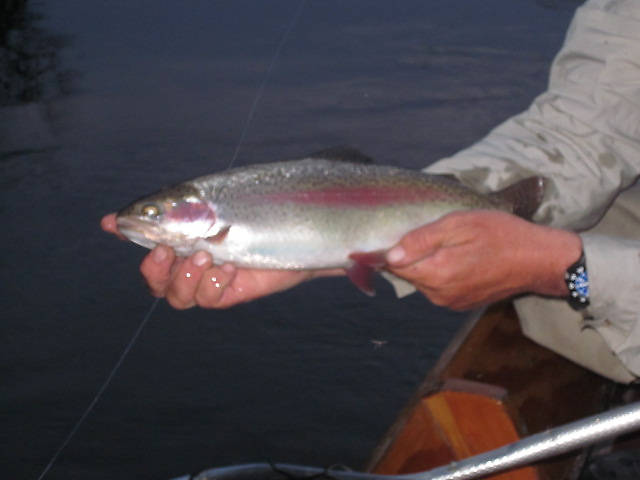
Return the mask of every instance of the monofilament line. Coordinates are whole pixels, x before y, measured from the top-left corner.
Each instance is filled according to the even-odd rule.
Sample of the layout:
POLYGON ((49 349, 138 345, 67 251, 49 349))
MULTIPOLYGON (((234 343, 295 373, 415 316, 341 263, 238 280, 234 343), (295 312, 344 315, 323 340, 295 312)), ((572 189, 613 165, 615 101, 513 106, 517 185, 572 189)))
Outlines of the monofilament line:
MULTIPOLYGON (((150 319, 153 312, 159 302, 160 298, 156 298, 153 302, 149 309, 110 373, 82 415, 56 451, 38 478, 38 480, 42 480, 56 462, 61 453, 66 447, 79 429, 82 424, 89 415, 109 385, 128 354, 133 347, 142 331, 150 319)), ((227 168, 231 167, 235 161, 248 131, 258 104, 262 96, 271 73, 288 38, 295 25, 300 17, 307 0, 301 0, 284 33, 276 49, 254 99, 233 156, 227 168)))
POLYGON ((243 144, 258 105, 273 70, 277 62, 281 52, 288 39, 290 33, 298 21, 306 4, 306 0, 301 0, 297 8, 280 40, 253 101, 234 153, 230 162, 227 167, 228 170, 235 163, 240 149, 243 144))
POLYGON ((151 305, 143 319, 106 379, 84 412, 55 453, 38 478, 40 480, 45 476, 54 464, 61 453, 71 440, 82 424, 91 412, 109 385, 128 354, 134 345, 151 316, 156 307, 159 302, 160 298, 156 298, 151 305))

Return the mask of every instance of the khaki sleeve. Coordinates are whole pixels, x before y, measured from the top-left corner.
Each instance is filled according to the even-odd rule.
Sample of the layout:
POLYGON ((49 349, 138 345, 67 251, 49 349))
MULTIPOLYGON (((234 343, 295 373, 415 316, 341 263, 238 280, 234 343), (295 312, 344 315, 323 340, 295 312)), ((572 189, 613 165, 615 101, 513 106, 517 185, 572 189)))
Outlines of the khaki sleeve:
POLYGON ((497 190, 527 176, 544 174, 549 183, 544 200, 533 220, 539 223, 584 232, 597 224, 596 229, 582 234, 590 281, 590 306, 587 311, 588 319, 580 325, 573 320, 582 317, 571 311, 561 299, 549 300, 531 296, 517 302, 525 331, 538 341, 586 366, 620 381, 629 381, 640 374, 640 196, 629 191, 619 194, 635 183, 640 173, 640 0, 589 0, 577 10, 562 48, 553 62, 548 89, 534 101, 528 110, 507 120, 474 145, 427 168, 429 173, 453 173, 464 183, 480 191, 497 190), (567 321, 553 315, 553 325, 576 325, 565 338, 544 323, 550 307, 567 312, 567 321), (589 327, 581 334, 581 327, 589 327), (618 216, 622 221, 612 222, 618 216))
POLYGON ((589 275, 591 303, 587 311, 588 316, 584 326, 595 328, 611 349, 634 375, 640 376, 640 239, 627 239, 604 236, 596 234, 584 234, 582 236, 589 275))
POLYGON ((543 203, 534 218, 536 222, 559 227, 582 230, 594 225, 618 193, 635 181, 640 171, 640 1, 590 0, 578 9, 561 50, 556 57, 552 66, 548 90, 537 98, 528 110, 505 121, 477 143, 449 158, 440 160, 426 169, 431 173, 453 173, 464 183, 481 191, 496 190, 527 176, 543 174, 550 182, 543 203))

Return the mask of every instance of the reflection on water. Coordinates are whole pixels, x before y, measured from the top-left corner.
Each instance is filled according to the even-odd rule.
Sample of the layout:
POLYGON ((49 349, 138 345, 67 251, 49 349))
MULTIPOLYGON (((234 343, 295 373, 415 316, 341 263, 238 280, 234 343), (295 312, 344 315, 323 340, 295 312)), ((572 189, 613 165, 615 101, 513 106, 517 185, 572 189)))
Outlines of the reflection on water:
MULTIPOLYGON (((76 72, 62 65, 61 52, 70 45, 70 36, 53 33, 42 26, 44 17, 34 9, 28 0, 5 0, 0 5, 0 91, 0 162, 13 158, 17 155, 47 151, 56 145, 50 121, 53 115, 51 101, 71 93, 74 80, 77 76, 76 72)), ((3 174, 3 184, 12 183, 20 174, 13 170, 3 174)))
POLYGON ((61 66, 60 51, 70 44, 70 37, 50 32, 41 26, 43 16, 35 11, 28 0, 6 0, 1 3, 0 20, 0 106, 21 104, 45 100, 70 93, 74 72, 61 66))

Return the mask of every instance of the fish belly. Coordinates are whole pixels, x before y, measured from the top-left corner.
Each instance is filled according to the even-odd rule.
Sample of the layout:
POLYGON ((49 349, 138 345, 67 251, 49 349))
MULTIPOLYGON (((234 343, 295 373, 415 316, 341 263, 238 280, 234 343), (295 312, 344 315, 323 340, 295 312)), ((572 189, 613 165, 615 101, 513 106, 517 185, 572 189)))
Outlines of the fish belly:
POLYGON ((319 208, 284 208, 275 209, 264 206, 253 208, 251 218, 226 220, 232 226, 221 244, 198 244, 198 248, 205 248, 210 251, 217 262, 232 262, 240 267, 284 269, 314 269, 348 267, 352 262, 350 255, 354 253, 379 251, 388 249, 400 240, 403 235, 420 226, 431 222, 456 208, 450 205, 415 204, 400 206, 380 207, 373 209, 319 208))

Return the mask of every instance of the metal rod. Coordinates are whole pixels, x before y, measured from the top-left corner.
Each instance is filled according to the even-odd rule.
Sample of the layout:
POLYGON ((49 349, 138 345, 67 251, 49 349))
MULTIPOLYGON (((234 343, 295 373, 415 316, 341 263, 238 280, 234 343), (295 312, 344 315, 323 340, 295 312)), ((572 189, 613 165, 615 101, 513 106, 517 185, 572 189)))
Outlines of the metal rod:
POLYGON ((258 463, 216 468, 205 471, 196 476, 193 480, 235 480, 253 478, 283 478, 276 475, 279 470, 289 476, 301 478, 324 474, 329 478, 340 480, 462 480, 475 479, 525 465, 613 438, 640 428, 640 401, 548 430, 496 449, 424 472, 401 475, 386 475, 295 465, 258 463))

